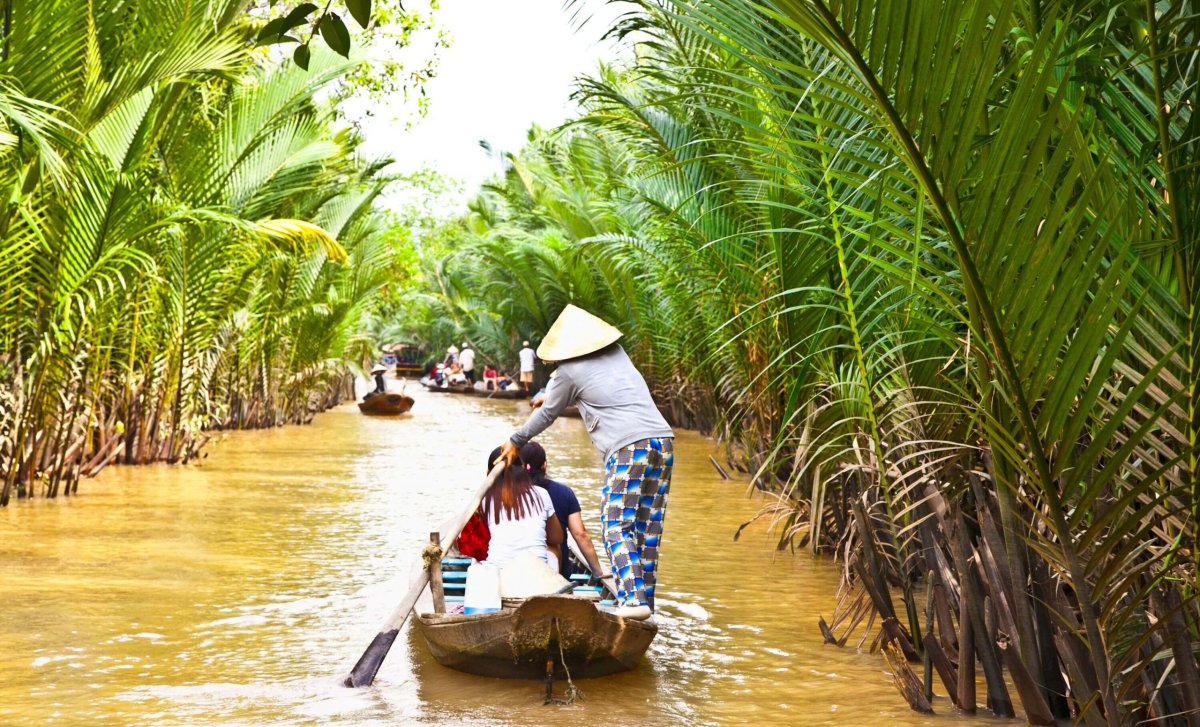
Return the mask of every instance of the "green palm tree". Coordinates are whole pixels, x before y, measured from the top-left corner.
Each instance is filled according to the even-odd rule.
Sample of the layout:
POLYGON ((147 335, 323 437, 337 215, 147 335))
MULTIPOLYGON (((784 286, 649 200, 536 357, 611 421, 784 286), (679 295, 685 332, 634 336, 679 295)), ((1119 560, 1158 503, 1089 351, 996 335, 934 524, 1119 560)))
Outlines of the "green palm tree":
POLYGON ((4 344, 3 380, 16 394, 0 422, 4 482, 0 504, 18 494, 71 492, 81 477, 119 455, 127 462, 188 459, 204 443, 207 428, 300 422, 338 399, 346 374, 343 361, 360 343, 353 333, 390 271, 389 248, 381 241, 374 202, 388 180, 381 163, 359 159, 357 136, 341 129, 319 92, 355 67, 330 53, 314 53, 309 72, 274 66, 250 47, 242 2, 182 4, 160 0, 126 0, 102 11, 68 2, 12 3, 0 94, 0 182, 12 192, 0 215, 0 264, 6 283, 0 295, 0 330, 4 344))
MULTIPOLYGON (((591 305, 627 331, 630 349, 678 420, 713 427, 778 498, 767 512, 781 528, 781 542, 848 554, 849 611, 865 603, 891 618, 889 588, 899 583, 904 611, 888 637, 922 651, 925 639, 976 651, 987 678, 990 708, 1012 714, 1006 669, 1027 715, 1040 723, 1075 712, 1090 723, 1120 724, 1200 710, 1196 660, 1196 394, 1194 313, 1197 128, 1194 112, 1199 16, 1193 3, 964 3, 637 1, 613 33, 639 39, 636 64, 580 80, 584 116, 554 133, 538 133, 462 222, 463 248, 448 260, 428 260, 432 317, 497 341, 544 322, 568 301, 591 305), (932 571, 949 594, 936 623, 921 620, 914 587, 932 571)), ((968 710, 974 697, 947 685, 968 710)))

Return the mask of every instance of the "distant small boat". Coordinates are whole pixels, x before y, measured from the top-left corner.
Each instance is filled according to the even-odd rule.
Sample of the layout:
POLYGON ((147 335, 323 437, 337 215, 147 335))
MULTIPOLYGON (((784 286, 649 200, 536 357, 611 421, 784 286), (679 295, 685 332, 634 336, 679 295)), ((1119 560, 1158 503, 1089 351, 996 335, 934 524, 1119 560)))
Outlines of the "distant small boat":
POLYGON ((393 375, 397 378, 409 378, 420 377, 424 372, 424 367, 418 363, 412 363, 402 362, 396 364, 393 370, 393 375))
POLYGON ((491 391, 484 389, 475 388, 473 392, 475 395, 483 398, 500 399, 509 399, 514 400, 519 399, 528 398, 528 395, 521 387, 502 390, 496 389, 491 391))
POLYGON ((552 663, 556 677, 588 678, 604 676, 635 668, 659 630, 655 623, 622 618, 599 608, 594 600, 576 595, 546 595, 531 597, 498 612, 475 615, 426 613, 417 615, 416 624, 433 657, 442 665, 460 671, 489 677, 539 679, 546 677, 548 663, 552 663))
POLYGON ((445 386, 440 386, 431 378, 427 376, 420 379, 418 382, 431 392, 444 393, 469 394, 474 393, 473 386, 469 383, 457 384, 445 386))
POLYGON ((382 346, 382 351, 384 352, 383 365, 392 370, 393 375, 397 378, 418 378, 424 373, 424 366, 422 362, 426 357, 420 346, 412 342, 397 342, 382 346))
POLYGON ((411 409, 414 403, 414 399, 404 394, 393 393, 375 394, 357 404, 363 414, 387 416, 406 413, 411 409))
MULTIPOLYGON (((581 414, 577 406, 571 405, 563 408, 559 416, 562 417, 581 418, 581 414)), ((532 409, 534 401, 532 400, 529 402, 532 409)))

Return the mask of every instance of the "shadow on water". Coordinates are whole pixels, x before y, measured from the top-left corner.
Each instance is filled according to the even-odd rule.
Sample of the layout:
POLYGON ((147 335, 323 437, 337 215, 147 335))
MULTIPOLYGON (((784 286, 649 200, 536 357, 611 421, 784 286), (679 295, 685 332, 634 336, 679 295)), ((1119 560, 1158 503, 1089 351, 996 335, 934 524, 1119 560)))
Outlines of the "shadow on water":
MULTIPOLYGON (((486 455, 529 413, 525 403, 428 394, 410 389, 417 404, 401 418, 365 417, 352 404, 319 416, 312 426, 228 435, 199 466, 109 469, 70 500, 20 502, 0 512, 0 553, 5 569, 5 606, 0 612, 0 724, 425 724, 430 725, 695 724, 945 724, 959 722, 944 698, 934 705, 944 716, 928 718, 911 713, 891 685, 879 656, 824 646, 814 623, 831 609, 839 569, 830 562, 773 553, 770 536, 758 529, 734 543, 731 533, 762 504, 745 498, 745 483, 722 482, 706 459, 713 443, 690 433, 679 435, 660 583, 660 632, 644 663, 633 672, 578 683, 586 698, 572 706, 543 706, 541 683, 480 678, 455 672, 434 663, 417 636, 402 634, 372 689, 348 690, 338 684, 403 593, 427 533, 457 510, 483 477, 486 455)), ((543 436, 553 476, 575 487, 588 522, 596 520, 598 458, 578 420, 562 420, 543 436)))

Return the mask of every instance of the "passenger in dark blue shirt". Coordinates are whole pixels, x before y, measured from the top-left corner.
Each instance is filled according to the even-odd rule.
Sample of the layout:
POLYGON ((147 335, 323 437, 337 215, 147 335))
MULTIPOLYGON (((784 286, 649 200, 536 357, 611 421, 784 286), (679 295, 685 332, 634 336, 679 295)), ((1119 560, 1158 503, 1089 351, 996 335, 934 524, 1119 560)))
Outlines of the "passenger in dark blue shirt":
MULTIPOLYGON (((570 533, 594 574, 601 577, 608 575, 608 571, 602 568, 591 538, 583 524, 580 505, 575 494, 571 488, 547 477, 546 455, 542 446, 535 441, 530 441, 520 449, 520 459, 525 465, 536 485, 546 489, 551 499, 557 518, 565 531, 570 533)), ((560 547, 559 570, 562 575, 569 578, 571 571, 568 547, 565 538, 560 547)))

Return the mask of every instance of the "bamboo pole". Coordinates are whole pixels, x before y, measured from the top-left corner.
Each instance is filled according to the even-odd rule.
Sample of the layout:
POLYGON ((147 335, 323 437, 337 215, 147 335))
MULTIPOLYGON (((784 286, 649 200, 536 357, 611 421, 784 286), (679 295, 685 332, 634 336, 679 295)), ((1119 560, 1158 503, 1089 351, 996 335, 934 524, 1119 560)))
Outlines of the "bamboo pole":
MULTIPOLYGON (((346 687, 365 687, 372 683, 382 663, 416 603, 429 581, 429 571, 422 567, 404 597, 377 634, 343 682, 346 687)), ((468 507, 461 513, 445 531, 446 535, 445 548, 453 546, 466 523, 478 508, 484 496, 506 467, 502 462, 494 466, 485 480, 475 493, 468 507)))
MULTIPOLYGON (((433 604, 435 613, 442 614, 446 612, 441 558, 431 559, 428 567, 428 571, 433 604)), ((430 542, 440 553, 441 549, 440 536, 439 532, 430 532, 429 537, 430 542)))

